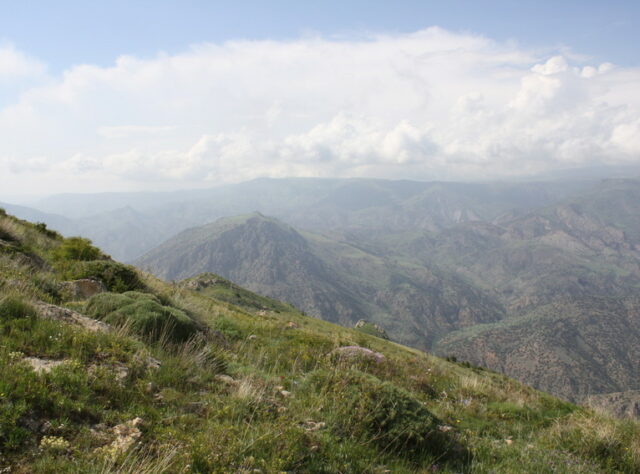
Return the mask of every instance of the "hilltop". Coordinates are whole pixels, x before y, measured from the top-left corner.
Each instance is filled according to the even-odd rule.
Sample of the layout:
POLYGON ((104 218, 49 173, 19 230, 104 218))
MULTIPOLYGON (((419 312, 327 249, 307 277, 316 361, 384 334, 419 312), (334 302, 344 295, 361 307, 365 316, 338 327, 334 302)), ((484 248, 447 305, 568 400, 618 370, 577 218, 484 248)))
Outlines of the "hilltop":
POLYGON ((305 316, 291 306, 261 297, 210 274, 172 285, 109 258, 85 239, 66 239, 42 225, 36 225, 2 214, 0 220, 0 467, 17 472, 376 472, 515 472, 541 470, 557 472, 634 472, 640 469, 640 427, 636 423, 618 421, 549 396, 494 372, 441 359, 363 332, 305 316))

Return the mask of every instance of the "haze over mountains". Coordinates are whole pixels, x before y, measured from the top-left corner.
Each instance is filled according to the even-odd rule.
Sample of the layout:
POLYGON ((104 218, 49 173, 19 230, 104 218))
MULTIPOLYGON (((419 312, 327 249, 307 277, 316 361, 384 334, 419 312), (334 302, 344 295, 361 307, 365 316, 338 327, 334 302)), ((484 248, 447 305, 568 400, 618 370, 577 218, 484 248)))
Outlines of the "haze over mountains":
POLYGON ((289 302, 312 315, 348 326, 363 318, 382 325, 394 340, 446 355, 451 355, 507 373, 534 386, 572 400, 582 400, 591 395, 640 390, 637 363, 640 358, 640 306, 637 299, 640 282, 640 181, 634 179, 578 180, 478 184, 375 180, 301 179, 264 179, 211 189, 185 192, 55 196, 37 205, 46 215, 6 206, 11 213, 52 224, 65 233, 86 235, 115 257, 133 262, 167 280, 177 280, 212 271, 256 292, 289 302))

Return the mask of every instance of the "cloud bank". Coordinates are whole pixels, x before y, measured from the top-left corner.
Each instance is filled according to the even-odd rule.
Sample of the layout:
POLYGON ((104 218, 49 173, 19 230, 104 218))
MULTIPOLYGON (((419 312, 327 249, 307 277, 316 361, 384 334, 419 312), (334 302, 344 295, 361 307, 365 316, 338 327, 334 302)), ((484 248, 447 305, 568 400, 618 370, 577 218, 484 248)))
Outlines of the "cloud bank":
POLYGON ((241 41, 197 45, 180 54, 141 58, 122 55, 110 68, 83 64, 69 69, 60 78, 47 75, 45 65, 10 46, 0 47, 0 140, 0 186, 7 192, 18 192, 28 187, 54 191, 179 188, 232 182, 261 177, 308 176, 461 179, 505 178, 557 169, 592 165, 640 163, 640 70, 616 67, 610 64, 590 64, 574 57, 526 50, 513 43, 500 43, 478 35, 454 33, 435 27, 409 34, 375 35, 353 38, 308 37, 293 41, 241 41), (15 89, 15 79, 29 86, 15 89))

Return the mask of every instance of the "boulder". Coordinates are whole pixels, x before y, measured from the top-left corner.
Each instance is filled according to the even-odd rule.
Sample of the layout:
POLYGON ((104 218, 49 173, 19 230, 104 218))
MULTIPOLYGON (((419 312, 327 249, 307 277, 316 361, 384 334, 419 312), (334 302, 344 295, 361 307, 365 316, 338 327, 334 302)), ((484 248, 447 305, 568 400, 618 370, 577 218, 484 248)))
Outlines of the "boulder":
POLYGON ((35 306, 39 316, 45 319, 51 319, 77 325, 94 332, 108 332, 111 327, 107 324, 85 316, 69 309, 46 303, 37 303, 35 306))
POLYGON ((330 354, 342 360, 361 359, 370 360, 377 363, 381 363, 385 360, 385 356, 382 354, 360 346, 344 346, 333 350, 330 354))
POLYGON ((61 290, 69 295, 72 300, 85 300, 99 293, 107 292, 106 286, 101 281, 94 279, 78 279, 80 280, 67 281, 61 283, 61 290))

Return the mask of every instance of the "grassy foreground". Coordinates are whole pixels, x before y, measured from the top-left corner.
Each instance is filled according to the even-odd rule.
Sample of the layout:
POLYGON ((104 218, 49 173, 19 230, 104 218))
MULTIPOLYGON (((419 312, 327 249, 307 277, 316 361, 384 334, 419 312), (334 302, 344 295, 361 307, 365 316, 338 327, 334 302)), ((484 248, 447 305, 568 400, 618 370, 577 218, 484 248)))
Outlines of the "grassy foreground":
POLYGON ((439 472, 640 472, 640 425, 630 421, 618 421, 536 391, 504 376, 462 363, 446 361, 354 329, 348 329, 302 315, 292 307, 254 295, 210 274, 204 284, 168 284, 113 261, 83 239, 65 239, 43 226, 20 221, 0 212, 0 472, 24 473, 71 472, 93 473, 324 472, 330 473, 439 472), (79 295, 70 281, 89 278, 100 280, 100 292, 91 296, 79 295))

